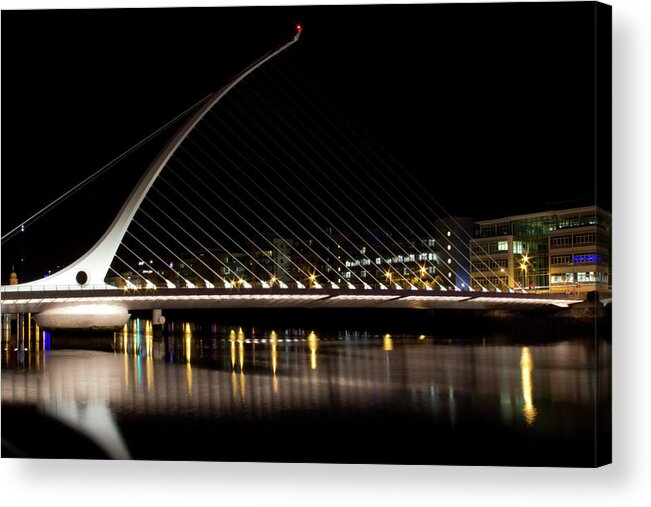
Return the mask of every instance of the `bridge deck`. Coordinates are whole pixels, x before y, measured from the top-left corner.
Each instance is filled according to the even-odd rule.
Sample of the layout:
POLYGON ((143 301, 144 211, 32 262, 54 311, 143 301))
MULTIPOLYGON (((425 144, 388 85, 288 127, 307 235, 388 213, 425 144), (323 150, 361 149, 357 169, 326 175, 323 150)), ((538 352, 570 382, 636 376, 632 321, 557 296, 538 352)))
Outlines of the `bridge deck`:
POLYGON ((238 308, 384 308, 445 309, 494 309, 539 308, 548 306, 565 307, 583 301, 575 296, 567 296, 563 294, 536 294, 458 291, 313 289, 226 289, 221 288, 179 289, 158 288, 123 291, 116 289, 98 289, 11 291, 3 290, 0 305, 2 314, 28 312, 37 313, 47 308, 104 304, 116 305, 131 310, 169 309, 238 308))

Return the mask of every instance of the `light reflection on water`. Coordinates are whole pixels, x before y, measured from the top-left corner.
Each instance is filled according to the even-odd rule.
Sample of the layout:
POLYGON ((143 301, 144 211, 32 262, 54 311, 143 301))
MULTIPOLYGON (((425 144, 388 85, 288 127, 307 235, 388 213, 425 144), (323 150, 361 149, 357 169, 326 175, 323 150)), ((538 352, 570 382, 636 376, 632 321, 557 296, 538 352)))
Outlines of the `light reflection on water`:
POLYGON ((526 423, 530 426, 534 424, 536 416, 536 410, 533 401, 532 373, 533 365, 533 359, 529 347, 522 347, 520 365, 522 377, 522 392, 524 403, 523 412, 526 423))
POLYGON ((42 331, 36 330, 12 338, 3 329, 2 403, 29 403, 54 413, 71 415, 71 407, 107 407, 107 413, 95 410, 101 417, 148 418, 165 415, 182 419, 205 418, 262 421, 284 414, 299 413, 339 414, 358 410, 382 418, 385 413, 401 414, 407 425, 411 416, 425 417, 435 426, 452 428, 469 423, 496 424, 515 432, 532 432, 540 436, 578 434, 591 422, 582 418, 568 426, 567 417, 576 417, 576 409, 588 410, 596 404, 595 346, 579 340, 527 345, 443 340, 421 335, 373 335, 361 332, 324 335, 313 330, 264 330, 214 325, 198 333, 193 323, 176 324, 168 337, 155 337, 151 321, 136 319, 110 339, 112 352, 92 350, 49 350, 42 331))

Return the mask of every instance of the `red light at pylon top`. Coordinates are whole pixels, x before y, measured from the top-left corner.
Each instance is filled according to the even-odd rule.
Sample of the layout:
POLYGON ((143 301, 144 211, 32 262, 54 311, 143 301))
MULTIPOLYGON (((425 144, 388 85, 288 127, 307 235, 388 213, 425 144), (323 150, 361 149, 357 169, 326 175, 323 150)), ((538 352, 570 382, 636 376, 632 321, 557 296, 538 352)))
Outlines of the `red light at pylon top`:
POLYGON ((301 33, 303 28, 301 24, 297 24, 296 27, 297 32, 301 33))

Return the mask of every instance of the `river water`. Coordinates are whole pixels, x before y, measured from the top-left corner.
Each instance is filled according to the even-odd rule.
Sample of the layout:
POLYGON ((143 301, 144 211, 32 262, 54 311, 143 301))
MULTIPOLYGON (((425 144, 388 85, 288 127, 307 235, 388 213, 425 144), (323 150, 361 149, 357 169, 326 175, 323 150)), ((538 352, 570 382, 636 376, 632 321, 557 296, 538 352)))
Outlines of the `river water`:
POLYGON ((135 319, 120 332, 102 338, 58 337, 33 328, 19 337, 5 329, 2 345, 2 431, 4 456, 192 460, 571 466, 594 466, 598 452, 597 433, 609 430, 610 342, 578 337, 544 340, 500 335, 469 339, 413 334, 383 334, 357 330, 329 332, 307 329, 266 329, 262 327, 175 322, 156 334, 150 321, 135 319))

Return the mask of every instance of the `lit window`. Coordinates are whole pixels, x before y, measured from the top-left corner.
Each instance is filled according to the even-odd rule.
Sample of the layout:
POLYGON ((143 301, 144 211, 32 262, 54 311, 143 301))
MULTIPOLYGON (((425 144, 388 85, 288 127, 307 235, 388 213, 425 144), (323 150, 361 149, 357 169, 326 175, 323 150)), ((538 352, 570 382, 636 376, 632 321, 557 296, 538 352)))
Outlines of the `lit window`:
POLYGON ((508 241, 499 241, 497 250, 500 251, 508 251, 508 241))
POLYGON ((595 273, 593 272, 581 272, 577 273, 577 281, 580 282, 595 282, 596 280, 595 273))
POLYGON ((513 253, 515 254, 519 254, 526 253, 526 245, 524 242, 518 241, 514 241, 513 244, 513 253))
POLYGON ((573 283, 574 279, 574 274, 572 273, 561 273, 563 274, 559 274, 551 275, 551 283, 556 284, 560 284, 573 283))

